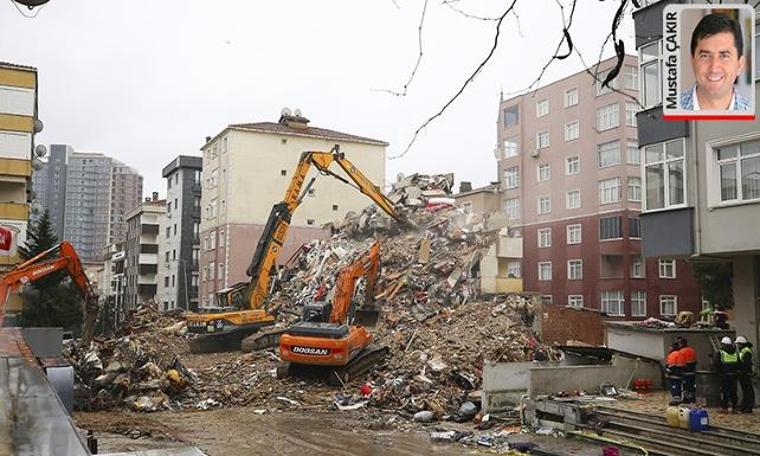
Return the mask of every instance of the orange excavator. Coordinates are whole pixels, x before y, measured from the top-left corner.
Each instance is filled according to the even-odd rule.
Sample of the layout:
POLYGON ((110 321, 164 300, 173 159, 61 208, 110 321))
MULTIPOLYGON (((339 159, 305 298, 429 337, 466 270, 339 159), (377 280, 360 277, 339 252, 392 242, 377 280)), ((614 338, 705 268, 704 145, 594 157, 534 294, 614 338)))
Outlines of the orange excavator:
POLYGON ((367 251, 351 264, 340 270, 336 283, 336 291, 332 303, 324 301, 316 301, 304 306, 302 320, 288 328, 280 339, 280 355, 283 361, 289 362, 288 373, 292 375, 308 375, 316 373, 327 377, 329 383, 333 385, 345 384, 357 375, 365 371, 383 359, 389 352, 388 347, 372 345, 373 337, 367 328, 376 326, 379 315, 379 308, 375 300, 375 290, 380 268, 380 243, 376 240, 367 251), (362 276, 366 278, 364 301, 360 306, 353 300, 357 282, 362 276))
POLYGON ((85 272, 80 259, 72 245, 68 241, 64 241, 59 244, 19 264, 0 277, 0 326, 2 326, 5 310, 5 306, 10 292, 16 292, 23 286, 55 272, 65 270, 81 294, 85 304, 85 318, 83 334, 83 342, 88 343, 92 338, 99 308, 98 297, 85 272))
POLYGON ((308 151, 302 153, 283 200, 273 206, 263 232, 259 240, 247 274, 251 278, 250 282, 240 283, 217 294, 217 308, 198 313, 191 313, 186 316, 189 331, 200 335, 189 342, 192 353, 202 353, 240 350, 244 340, 256 340, 252 347, 259 348, 275 345, 281 333, 276 331, 264 334, 255 334, 260 328, 275 324, 275 316, 267 304, 276 262, 283 249, 293 213, 300 204, 317 177, 313 177, 306 183, 307 176, 313 165, 321 175, 330 175, 347 184, 352 184, 348 180, 330 170, 332 164, 337 163, 359 191, 367 196, 386 213, 404 227, 413 227, 412 223, 401 215, 390 200, 354 165, 349 161, 336 144, 330 152, 308 151))

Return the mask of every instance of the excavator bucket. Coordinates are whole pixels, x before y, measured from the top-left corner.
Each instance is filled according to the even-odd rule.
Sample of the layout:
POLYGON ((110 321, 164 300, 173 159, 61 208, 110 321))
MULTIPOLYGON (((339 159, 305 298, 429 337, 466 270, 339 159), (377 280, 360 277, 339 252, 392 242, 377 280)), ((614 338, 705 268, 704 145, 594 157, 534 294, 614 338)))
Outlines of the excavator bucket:
POLYGON ((359 306, 354 311, 354 315, 353 324, 371 328, 376 326, 379 319, 380 313, 380 309, 375 306, 359 306))

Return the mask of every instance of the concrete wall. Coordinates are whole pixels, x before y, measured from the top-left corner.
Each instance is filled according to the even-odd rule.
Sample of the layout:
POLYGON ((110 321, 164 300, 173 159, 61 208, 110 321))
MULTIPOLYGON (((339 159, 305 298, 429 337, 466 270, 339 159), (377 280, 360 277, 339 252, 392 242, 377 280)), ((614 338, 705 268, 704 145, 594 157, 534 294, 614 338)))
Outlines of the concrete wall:
POLYGON ((734 272, 733 286, 736 334, 745 336, 755 347, 760 347, 760 331, 758 327, 758 320, 760 316, 760 256, 744 255, 735 257, 733 266, 734 272))
POLYGON ((537 367, 530 369, 528 394, 532 397, 543 394, 551 394, 561 391, 567 391, 584 390, 590 392, 597 392, 601 383, 610 383, 619 387, 627 387, 629 379, 636 378, 646 378, 651 380, 655 388, 661 388, 661 369, 659 364, 615 355, 611 364, 604 366, 573 366, 551 367, 537 367))
POLYGON ((542 339, 543 343, 564 345, 571 340, 581 341, 593 346, 599 346, 604 344, 603 316, 599 313, 587 310, 552 305, 545 308, 542 317, 542 339))
POLYGON ((527 393, 530 379, 530 369, 537 365, 532 362, 498 363, 485 362, 483 370, 482 403, 483 413, 488 413, 506 409, 519 402, 520 398, 527 393))

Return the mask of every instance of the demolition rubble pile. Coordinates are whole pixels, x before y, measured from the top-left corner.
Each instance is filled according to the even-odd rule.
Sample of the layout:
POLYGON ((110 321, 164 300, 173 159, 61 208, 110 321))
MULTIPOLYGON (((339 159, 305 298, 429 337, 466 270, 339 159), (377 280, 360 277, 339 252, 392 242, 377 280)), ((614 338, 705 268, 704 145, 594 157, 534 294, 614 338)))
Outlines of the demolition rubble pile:
MULTIPOLYGON (((199 409, 248 404, 262 413, 278 408, 320 407, 334 403, 338 407, 373 406, 411 416, 424 412, 431 417, 468 416, 480 388, 484 359, 498 362, 531 360, 538 355, 551 356, 551 351, 533 337, 536 296, 522 295, 480 296, 478 279, 480 260, 506 230, 504 221, 465 213, 454 206, 450 196, 451 180, 449 176, 413 175, 396 183, 389 197, 416 229, 398 229, 398 224, 373 205, 358 214, 348 214, 343 222, 332 225, 330 239, 309 242, 280 270, 271 299, 272 308, 279 308, 279 328, 297 319, 303 305, 320 296, 331 301, 338 272, 361 256, 375 240, 379 240, 382 268, 376 291, 381 309, 381 319, 373 332, 376 344, 389 346, 391 354, 371 372, 336 395, 335 389, 314 379, 277 378, 277 369, 281 364, 276 350, 208 355, 190 355, 183 322, 157 312, 152 306, 141 306, 131 316, 121 337, 96 341, 89 347, 67 346, 67 354, 76 371, 79 409, 128 408, 139 411, 187 408, 199 409)), ((358 284, 356 296, 359 301, 363 295, 363 283, 358 284)))

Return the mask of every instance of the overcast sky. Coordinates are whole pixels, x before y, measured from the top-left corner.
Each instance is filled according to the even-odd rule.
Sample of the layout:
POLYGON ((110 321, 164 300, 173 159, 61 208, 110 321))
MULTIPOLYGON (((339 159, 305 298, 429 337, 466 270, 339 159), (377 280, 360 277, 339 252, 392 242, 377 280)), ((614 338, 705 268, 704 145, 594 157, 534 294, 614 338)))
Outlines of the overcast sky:
MULTIPOLYGON (((39 68, 39 110, 46 129, 35 139, 40 144, 65 143, 80 151, 102 152, 137 168, 145 178, 144 193, 166 192, 160 169, 179 154, 198 155, 205 136, 214 136, 230 123, 277 121, 282 107, 300 108, 312 125, 389 141, 389 158, 403 152, 417 127, 450 98, 488 52, 493 41, 495 22, 467 19, 437 0, 429 0, 422 37, 424 56, 406 97, 390 96, 384 89, 401 91, 418 57, 418 25, 425 0, 304 0, 255 1, 233 0, 55 0, 32 12, 37 18, 25 18, 9 0, 0 1, 0 60, 39 68)), ((519 0, 520 29, 513 15, 503 23, 499 49, 489 64, 446 114, 426 128, 410 151, 401 158, 388 160, 387 184, 400 172, 454 172, 457 181, 468 180, 479 186, 497 178, 494 152, 499 94, 519 91, 530 85, 553 52, 561 35, 562 16, 555 0, 519 0)), ((589 63, 596 61, 619 1, 580 0, 571 31, 573 40, 589 63)), ((455 5, 473 16, 497 16, 507 2, 462 0, 455 5)), ((577 56, 553 64, 543 79, 545 84, 583 69, 577 56)), ((629 53, 633 53, 633 23, 628 13, 619 32, 629 53)), ((609 45, 604 57, 613 55, 609 45)))

